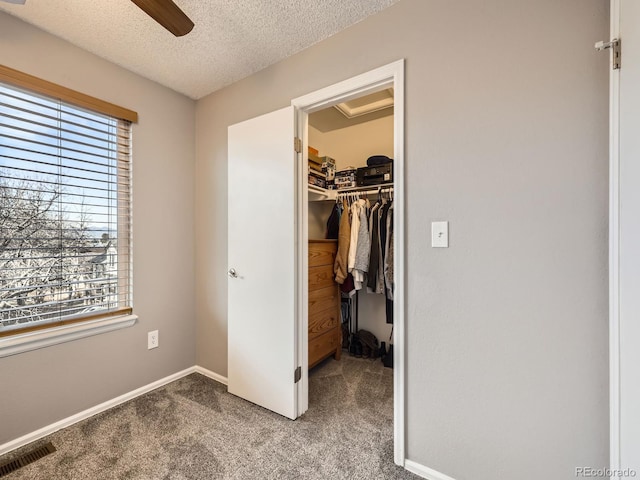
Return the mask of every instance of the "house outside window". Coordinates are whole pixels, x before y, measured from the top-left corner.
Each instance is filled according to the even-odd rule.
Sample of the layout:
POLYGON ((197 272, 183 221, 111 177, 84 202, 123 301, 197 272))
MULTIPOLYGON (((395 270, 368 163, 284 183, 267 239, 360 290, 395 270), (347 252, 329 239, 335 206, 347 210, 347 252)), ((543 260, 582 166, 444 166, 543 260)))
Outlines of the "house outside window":
POLYGON ((131 124, 129 120, 88 108, 0 80, 0 338, 32 331, 97 320, 131 313, 131 124))

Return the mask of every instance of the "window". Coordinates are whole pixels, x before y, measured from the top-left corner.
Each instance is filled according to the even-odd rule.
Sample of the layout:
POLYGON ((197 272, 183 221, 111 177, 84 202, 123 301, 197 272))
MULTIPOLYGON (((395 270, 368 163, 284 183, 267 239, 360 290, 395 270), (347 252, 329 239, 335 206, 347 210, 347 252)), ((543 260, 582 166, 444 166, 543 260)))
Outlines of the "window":
POLYGON ((0 338, 31 331, 85 322, 131 313, 131 120, 91 108, 99 101, 3 67, 0 71, 0 338), (28 82, 6 81, 6 73, 26 78, 28 82))

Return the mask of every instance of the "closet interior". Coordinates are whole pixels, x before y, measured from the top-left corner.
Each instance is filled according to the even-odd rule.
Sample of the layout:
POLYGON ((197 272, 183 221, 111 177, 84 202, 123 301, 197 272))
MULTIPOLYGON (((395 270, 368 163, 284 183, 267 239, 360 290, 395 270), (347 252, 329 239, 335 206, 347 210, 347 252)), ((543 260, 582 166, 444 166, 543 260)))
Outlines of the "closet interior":
POLYGON ((393 89, 389 88, 310 114, 308 123, 309 195, 308 209, 309 267, 308 285, 309 297, 308 325, 309 343, 309 369, 331 356, 340 361, 341 355, 351 355, 384 362, 385 366, 392 367, 393 289, 394 284, 393 261, 394 240, 393 229, 393 175, 394 129, 393 89))

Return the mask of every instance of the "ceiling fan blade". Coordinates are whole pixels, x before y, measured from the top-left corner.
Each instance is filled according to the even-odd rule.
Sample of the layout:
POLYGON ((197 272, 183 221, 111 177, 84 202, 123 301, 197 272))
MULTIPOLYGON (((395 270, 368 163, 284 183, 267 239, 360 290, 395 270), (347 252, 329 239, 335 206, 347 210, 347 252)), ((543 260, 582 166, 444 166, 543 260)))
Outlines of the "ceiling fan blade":
POLYGON ((166 29, 176 36, 183 36, 190 32, 193 28, 194 24, 189 18, 172 0, 130 0, 166 29))
POLYGON ((25 4, 25 1, 27 0, 2 0, 7 3, 18 4, 25 4))

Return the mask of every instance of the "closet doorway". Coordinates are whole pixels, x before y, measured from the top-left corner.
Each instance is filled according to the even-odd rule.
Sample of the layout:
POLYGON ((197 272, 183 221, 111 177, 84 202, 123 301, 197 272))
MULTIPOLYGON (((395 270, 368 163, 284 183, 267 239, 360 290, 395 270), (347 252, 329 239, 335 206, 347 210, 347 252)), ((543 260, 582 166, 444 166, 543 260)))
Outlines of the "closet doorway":
POLYGON ((228 134, 228 392, 294 420, 308 410, 308 378, 309 356, 308 348, 309 256, 309 200, 307 155, 309 144, 309 115, 332 106, 386 90, 392 89, 394 100, 393 132, 394 260, 393 345, 394 461, 404 467, 405 449, 405 380, 404 326, 405 322, 404 253, 404 61, 401 60, 293 100, 291 106, 230 126, 228 134), (256 215, 256 204, 263 211, 273 215, 256 215), (255 232, 261 232, 259 240, 255 232))
MULTIPOLYGON (((332 332, 326 332, 319 336, 308 328, 317 324, 317 309, 310 313, 310 297, 317 296, 317 273, 310 274, 310 258, 314 258, 311 270, 321 270, 329 266, 315 266, 331 247, 312 240, 325 238, 326 221, 337 200, 347 199, 349 205, 359 198, 368 200, 372 207, 378 200, 393 201, 393 220, 390 226, 393 230, 393 302, 387 302, 385 293, 378 295, 367 293, 366 286, 351 297, 351 318, 349 335, 359 329, 370 331, 381 341, 393 344, 394 436, 394 459, 396 464, 404 466, 405 419, 404 408, 405 379, 404 350, 404 308, 405 302, 404 267, 404 62, 402 60, 291 101, 297 112, 297 129, 301 144, 298 174, 298 201, 297 206, 298 228, 297 316, 298 359, 301 370, 301 380, 298 384, 298 415, 303 414, 309 407, 308 369, 321 359, 332 355, 331 350, 335 348, 332 332), (349 167, 365 167, 369 156, 378 155, 388 156, 394 160, 389 177, 380 171, 380 181, 370 178, 348 188, 343 182, 341 190, 327 190, 309 185, 308 156, 316 148, 320 157, 328 156, 335 159, 337 170, 343 170, 349 167), (343 111, 355 118, 345 121, 339 117, 343 111), (353 144, 365 141, 369 135, 369 148, 353 144), (309 254, 309 248, 316 250, 320 247, 320 254, 309 254), (393 318, 393 326, 387 323, 387 318, 393 318), (392 331, 394 335, 390 342, 389 335, 392 331), (345 141, 349 135, 353 141, 345 141)), ((318 300, 311 297, 311 304, 318 300)))

